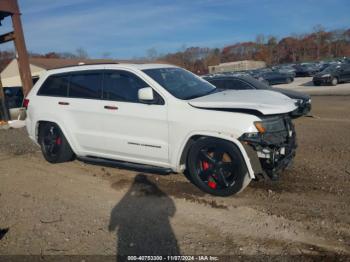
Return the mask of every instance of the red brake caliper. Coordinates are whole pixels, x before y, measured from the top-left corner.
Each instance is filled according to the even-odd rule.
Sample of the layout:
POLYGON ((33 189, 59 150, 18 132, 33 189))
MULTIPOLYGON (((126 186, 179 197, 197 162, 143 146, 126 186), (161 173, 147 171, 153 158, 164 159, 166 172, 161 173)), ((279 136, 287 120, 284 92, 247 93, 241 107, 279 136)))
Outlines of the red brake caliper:
POLYGON ((207 170, 209 167, 209 163, 205 161, 202 161, 202 166, 203 170, 207 170))
MULTIPOLYGON (((212 178, 209 178, 208 182, 208 186, 213 189, 216 189, 217 185, 215 181, 214 182, 212 178)), ((202 166, 203 170, 205 170, 209 169, 209 163, 205 161, 202 161, 202 166)))
POLYGON ((57 146, 58 145, 61 145, 61 141, 62 143, 61 138, 62 137, 57 137, 55 142, 57 146))

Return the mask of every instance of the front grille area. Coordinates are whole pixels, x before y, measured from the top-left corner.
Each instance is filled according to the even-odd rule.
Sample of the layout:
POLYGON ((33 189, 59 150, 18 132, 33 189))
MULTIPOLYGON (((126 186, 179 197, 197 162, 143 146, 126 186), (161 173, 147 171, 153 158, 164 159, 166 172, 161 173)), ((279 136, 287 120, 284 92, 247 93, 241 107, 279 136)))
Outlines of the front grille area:
POLYGON ((254 149, 259 159, 262 168, 268 176, 273 175, 287 167, 295 155, 295 150, 297 146, 294 126, 289 116, 278 116, 276 117, 262 119, 267 130, 264 134, 258 133, 254 135, 250 134, 246 134, 241 137, 240 140, 254 149))

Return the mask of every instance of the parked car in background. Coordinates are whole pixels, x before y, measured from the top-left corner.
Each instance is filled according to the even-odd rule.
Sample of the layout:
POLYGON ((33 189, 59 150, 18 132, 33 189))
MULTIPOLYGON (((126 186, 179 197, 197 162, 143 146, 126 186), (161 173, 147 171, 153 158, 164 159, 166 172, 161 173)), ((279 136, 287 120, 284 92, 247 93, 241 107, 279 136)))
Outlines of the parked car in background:
POLYGON ((306 77, 315 75, 319 70, 315 64, 309 63, 302 63, 304 64, 299 64, 294 66, 295 70, 295 73, 296 77, 306 77))
POLYGON ((10 119, 14 120, 19 118, 24 119, 25 117, 25 112, 22 105, 24 96, 23 95, 23 91, 21 87, 4 87, 3 89, 5 97, 6 105, 7 108, 9 112, 10 119))
POLYGON ((325 63, 319 63, 318 66, 318 71, 320 72, 327 68, 327 67, 331 65, 331 63, 327 62, 323 62, 325 63))
POLYGON ((274 88, 261 82, 250 76, 244 75, 237 75, 233 76, 204 76, 203 78, 218 88, 226 90, 247 90, 251 89, 264 90, 269 90, 281 93, 293 99, 298 107, 292 114, 293 118, 299 117, 303 115, 307 115, 311 109, 311 97, 308 95, 300 92, 278 88, 274 88))
POLYGON ((273 71, 276 71, 280 73, 285 73, 290 74, 294 78, 296 74, 295 73, 296 69, 291 65, 280 65, 272 67, 273 71))
POLYGON ((334 64, 327 67, 321 72, 317 74, 313 77, 313 84, 317 86, 321 85, 322 84, 329 84, 334 86, 342 82, 346 82, 350 81, 350 64, 348 63, 344 63, 342 64, 334 64))
POLYGON ((283 73, 276 71, 267 71, 265 72, 261 72, 261 73, 257 75, 257 79, 262 80, 262 79, 266 81, 269 85, 282 84, 288 84, 294 81, 294 74, 288 73, 283 73))
POLYGON ((46 71, 34 86, 25 100, 27 111, 26 125, 30 138, 41 146, 42 152, 46 160, 52 163, 59 163, 71 160, 75 157, 88 162, 115 164, 168 172, 181 172, 187 170, 192 182, 205 192, 221 196, 226 196, 241 192, 259 173, 275 179, 280 171, 287 167, 295 156, 296 148, 296 135, 290 114, 297 108, 295 101, 280 93, 267 90, 221 90, 204 80, 181 68, 169 65, 151 64, 105 64, 103 65, 85 65, 46 71))

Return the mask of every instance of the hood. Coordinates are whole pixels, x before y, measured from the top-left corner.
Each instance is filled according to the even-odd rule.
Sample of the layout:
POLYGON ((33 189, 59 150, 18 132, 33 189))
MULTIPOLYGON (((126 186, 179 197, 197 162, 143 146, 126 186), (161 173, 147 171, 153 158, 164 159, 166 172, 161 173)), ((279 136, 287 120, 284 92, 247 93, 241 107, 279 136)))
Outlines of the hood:
POLYGON ((311 97, 308 95, 297 91, 284 89, 280 88, 271 88, 271 90, 282 93, 283 94, 287 96, 292 99, 301 99, 305 101, 308 101, 311 97))
POLYGON ((294 101, 282 94, 274 91, 262 90, 226 90, 221 92, 215 93, 205 96, 190 100, 189 104, 195 107, 210 109, 208 108, 223 109, 253 110, 260 112, 265 115, 278 114, 289 113, 297 108, 294 101))

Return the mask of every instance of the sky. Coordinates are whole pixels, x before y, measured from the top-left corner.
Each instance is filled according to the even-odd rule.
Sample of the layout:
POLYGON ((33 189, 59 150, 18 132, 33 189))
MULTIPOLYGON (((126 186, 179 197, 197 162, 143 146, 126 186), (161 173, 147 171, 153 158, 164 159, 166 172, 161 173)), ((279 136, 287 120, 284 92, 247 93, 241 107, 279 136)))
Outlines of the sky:
MULTIPOLYGON (((78 47, 86 50, 90 57, 95 58, 107 57, 112 58, 127 59, 147 56, 148 50, 155 49, 161 54, 179 51, 186 47, 196 46, 205 47, 220 47, 238 42, 255 40, 257 34, 273 35, 279 38, 294 34, 301 34, 311 32, 315 25, 321 24, 328 30, 350 28, 350 0, 177 0, 50 0, 18 0, 22 14, 22 21, 28 50, 39 53, 46 53, 51 51, 62 52, 74 52, 78 47)), ((0 34, 8 31, 11 19, 7 18, 0 29, 0 34)), ((1 50, 12 48, 12 44, 0 45, 1 50)))

